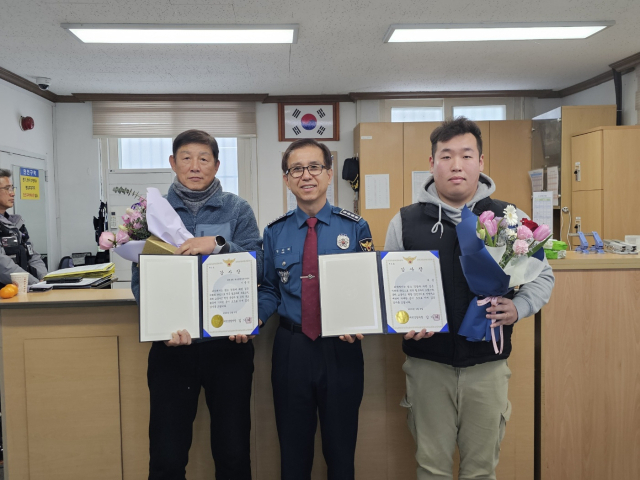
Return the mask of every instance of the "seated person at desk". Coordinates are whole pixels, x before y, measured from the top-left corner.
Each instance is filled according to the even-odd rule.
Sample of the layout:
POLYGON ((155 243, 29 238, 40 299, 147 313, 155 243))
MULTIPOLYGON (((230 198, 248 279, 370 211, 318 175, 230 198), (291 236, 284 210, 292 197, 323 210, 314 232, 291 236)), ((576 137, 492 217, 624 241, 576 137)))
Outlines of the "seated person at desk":
POLYGON ((38 283, 47 273, 47 269, 40 255, 36 253, 30 241, 28 232, 21 216, 8 214, 7 209, 14 207, 15 188, 11 180, 11 171, 6 169, 0 169, 0 288, 12 283, 10 273, 30 273, 28 284, 38 283))
MULTIPOLYGON (((234 336, 233 340, 222 338, 192 340, 187 330, 172 333, 172 341, 154 342, 149 353, 147 378, 150 395, 150 455, 149 480, 184 480, 192 438, 192 425, 196 415, 200 390, 204 386, 207 405, 211 416, 211 449, 215 464, 217 479, 251 480, 250 457, 250 402, 253 371, 254 346, 246 335, 234 336)), ((220 165, 218 144, 214 138, 204 131, 190 130, 177 135, 173 143, 173 154, 169 160, 176 177, 168 192, 167 199, 194 238, 188 240, 176 250, 176 254, 191 255, 246 251, 257 251, 257 277, 262 278, 262 243, 254 213, 246 201, 234 194, 222 190, 220 180, 215 177, 220 165)), ((139 270, 134 263, 132 270, 132 292, 139 301, 139 270)))

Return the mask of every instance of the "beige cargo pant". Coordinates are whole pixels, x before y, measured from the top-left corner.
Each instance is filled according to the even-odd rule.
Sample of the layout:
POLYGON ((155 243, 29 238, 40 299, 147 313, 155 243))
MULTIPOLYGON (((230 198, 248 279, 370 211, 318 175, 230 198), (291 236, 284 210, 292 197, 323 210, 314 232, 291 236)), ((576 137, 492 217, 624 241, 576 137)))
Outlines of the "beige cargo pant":
POLYGON ((453 458, 457 442, 460 454, 459 480, 496 480, 495 470, 498 463, 500 446, 511 411, 511 405, 508 399, 508 381, 511 375, 506 359, 463 368, 458 368, 408 356, 403 366, 406 376, 407 393, 401 404, 408 409, 408 424, 416 442, 417 480, 453 479, 453 458))

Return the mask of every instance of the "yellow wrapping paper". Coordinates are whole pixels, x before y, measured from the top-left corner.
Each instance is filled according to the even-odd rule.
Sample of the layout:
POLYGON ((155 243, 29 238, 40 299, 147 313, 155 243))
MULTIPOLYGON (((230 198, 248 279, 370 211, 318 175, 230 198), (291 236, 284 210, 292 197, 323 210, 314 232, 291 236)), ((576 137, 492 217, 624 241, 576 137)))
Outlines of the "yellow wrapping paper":
POLYGON ((146 241, 141 254, 173 254, 177 248, 176 246, 172 245, 161 240, 157 237, 152 235, 146 241))

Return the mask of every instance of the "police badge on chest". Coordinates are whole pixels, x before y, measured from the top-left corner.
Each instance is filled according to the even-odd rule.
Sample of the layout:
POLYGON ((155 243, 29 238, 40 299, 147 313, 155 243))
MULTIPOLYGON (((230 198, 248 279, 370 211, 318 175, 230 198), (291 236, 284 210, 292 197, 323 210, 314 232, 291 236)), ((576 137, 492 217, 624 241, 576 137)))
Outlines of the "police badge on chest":
POLYGON ((280 277, 282 283, 284 284, 288 283, 289 277, 290 272, 287 270, 277 270, 277 272, 280 277))

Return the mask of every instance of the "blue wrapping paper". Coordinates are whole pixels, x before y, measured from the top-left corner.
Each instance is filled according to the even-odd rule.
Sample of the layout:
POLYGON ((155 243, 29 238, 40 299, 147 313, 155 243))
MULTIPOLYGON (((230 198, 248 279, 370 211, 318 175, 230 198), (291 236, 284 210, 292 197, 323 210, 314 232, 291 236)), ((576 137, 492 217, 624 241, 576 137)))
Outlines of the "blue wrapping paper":
MULTIPOLYGON (((478 297, 503 296, 513 289, 509 288, 510 278, 490 255, 485 246, 484 241, 477 236, 476 231, 478 217, 465 206, 462 211, 462 220, 456 227, 457 234, 462 254, 460 258, 462 268, 470 290, 477 295, 471 302, 467 309, 460 328, 458 334, 464 336, 470 341, 491 341, 491 320, 486 318, 486 310, 491 304, 477 306, 478 297)), ((542 262, 544 256, 544 252, 541 247, 533 256, 542 262)), ((495 329, 495 338, 499 340, 499 329, 495 329)))
MULTIPOLYGON (((470 341, 491 341, 491 320, 486 318, 486 310, 490 305, 477 306, 478 296, 503 296, 511 290, 509 286, 510 276, 506 274, 486 250, 484 241, 477 236, 476 229, 478 217, 465 206, 462 211, 462 220, 456 227, 457 234, 462 254, 460 258, 462 268, 470 290, 476 295, 468 307, 459 330, 458 334, 465 337, 470 341)), ((499 338, 499 329, 495 333, 497 341, 499 338)))

